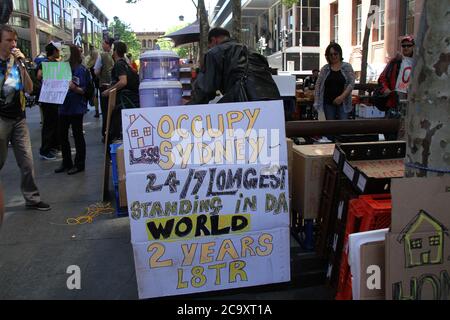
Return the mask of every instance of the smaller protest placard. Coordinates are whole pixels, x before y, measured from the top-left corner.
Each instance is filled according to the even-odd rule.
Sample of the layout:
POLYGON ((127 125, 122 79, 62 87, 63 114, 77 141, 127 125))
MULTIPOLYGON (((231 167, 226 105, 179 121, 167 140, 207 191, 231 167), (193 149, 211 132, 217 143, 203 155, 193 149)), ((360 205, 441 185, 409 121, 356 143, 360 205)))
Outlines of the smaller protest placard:
POLYGON ((69 84, 72 78, 71 68, 68 62, 45 62, 42 64, 43 70, 43 83, 40 96, 39 98, 39 102, 43 102, 55 104, 63 104, 69 88, 69 84))
POLYGON ((408 93, 408 89, 410 81, 412 74, 413 64, 413 60, 412 58, 404 57, 402 62, 401 67, 398 78, 397 77, 396 91, 399 92, 404 93, 408 93))

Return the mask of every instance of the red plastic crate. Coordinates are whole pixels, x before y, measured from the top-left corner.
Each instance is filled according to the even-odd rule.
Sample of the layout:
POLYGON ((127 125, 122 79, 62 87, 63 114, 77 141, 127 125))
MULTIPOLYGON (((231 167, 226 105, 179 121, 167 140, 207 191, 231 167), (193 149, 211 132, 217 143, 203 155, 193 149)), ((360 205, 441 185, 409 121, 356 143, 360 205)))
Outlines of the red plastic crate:
POLYGON ((339 276, 336 300, 352 300, 352 295, 351 278, 350 267, 348 263, 348 240, 351 233, 362 232, 381 229, 390 227, 392 206, 391 198, 390 194, 382 194, 380 195, 365 195, 361 196, 357 199, 350 200, 346 228, 343 251, 340 265, 339 276))

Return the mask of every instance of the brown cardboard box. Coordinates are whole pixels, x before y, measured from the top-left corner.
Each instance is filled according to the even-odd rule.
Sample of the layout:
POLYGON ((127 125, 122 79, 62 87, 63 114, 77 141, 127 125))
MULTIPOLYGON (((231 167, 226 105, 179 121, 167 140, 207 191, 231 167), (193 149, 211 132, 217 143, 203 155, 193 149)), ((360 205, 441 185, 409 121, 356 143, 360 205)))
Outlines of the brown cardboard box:
POLYGON ((361 250, 361 267, 360 296, 361 300, 385 300, 385 241, 378 241, 376 242, 372 242, 361 245, 360 252, 361 250), (368 281, 373 284, 370 278, 372 276, 377 276, 378 274, 374 273, 370 268, 371 266, 375 266, 379 267, 380 275, 381 279, 377 280, 381 286, 377 288, 368 288, 368 281))
POLYGON ((119 187, 118 185, 119 191, 119 203, 120 207, 127 207, 126 183, 125 161, 124 158, 124 150, 123 143, 117 150, 117 159, 118 173, 119 187))
POLYGON ((325 171, 325 165, 333 163, 333 155, 335 144, 322 144, 317 145, 293 146, 293 173, 292 177, 293 181, 292 197, 293 207, 295 211, 301 214, 304 219, 315 219, 318 217, 320 201, 323 186, 323 182, 325 171))
POLYGON ((406 178, 394 180, 392 184, 392 220, 391 231, 386 238, 386 299, 401 300, 450 300, 450 248, 448 244, 450 240, 450 217, 449 213, 450 201, 450 177, 434 177, 432 178, 406 178))

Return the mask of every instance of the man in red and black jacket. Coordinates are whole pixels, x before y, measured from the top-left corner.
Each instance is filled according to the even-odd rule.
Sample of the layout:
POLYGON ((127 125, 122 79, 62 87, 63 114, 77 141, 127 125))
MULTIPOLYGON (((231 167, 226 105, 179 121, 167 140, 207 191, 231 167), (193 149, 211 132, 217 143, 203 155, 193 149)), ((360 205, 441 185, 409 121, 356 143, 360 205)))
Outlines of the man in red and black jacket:
POLYGON ((380 76, 378 82, 382 87, 381 93, 388 97, 386 105, 389 111, 393 111, 398 108, 399 102, 399 94, 395 91, 401 67, 404 57, 413 58, 415 42, 413 36, 408 36, 403 38, 401 42, 402 50, 402 54, 398 54, 389 62, 384 70, 380 76))

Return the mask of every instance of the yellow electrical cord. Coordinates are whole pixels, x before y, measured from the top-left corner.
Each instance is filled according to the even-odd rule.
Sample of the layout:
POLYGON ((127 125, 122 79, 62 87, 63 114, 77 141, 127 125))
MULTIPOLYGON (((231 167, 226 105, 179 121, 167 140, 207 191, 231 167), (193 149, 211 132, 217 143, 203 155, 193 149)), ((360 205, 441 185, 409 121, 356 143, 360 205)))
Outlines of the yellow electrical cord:
POLYGON ((87 208, 87 212, 83 215, 76 218, 68 218, 65 222, 69 225, 82 225, 88 223, 88 224, 92 223, 94 219, 100 215, 103 215, 110 214, 114 213, 114 209, 111 205, 111 203, 97 203, 92 205, 91 205, 87 208))

